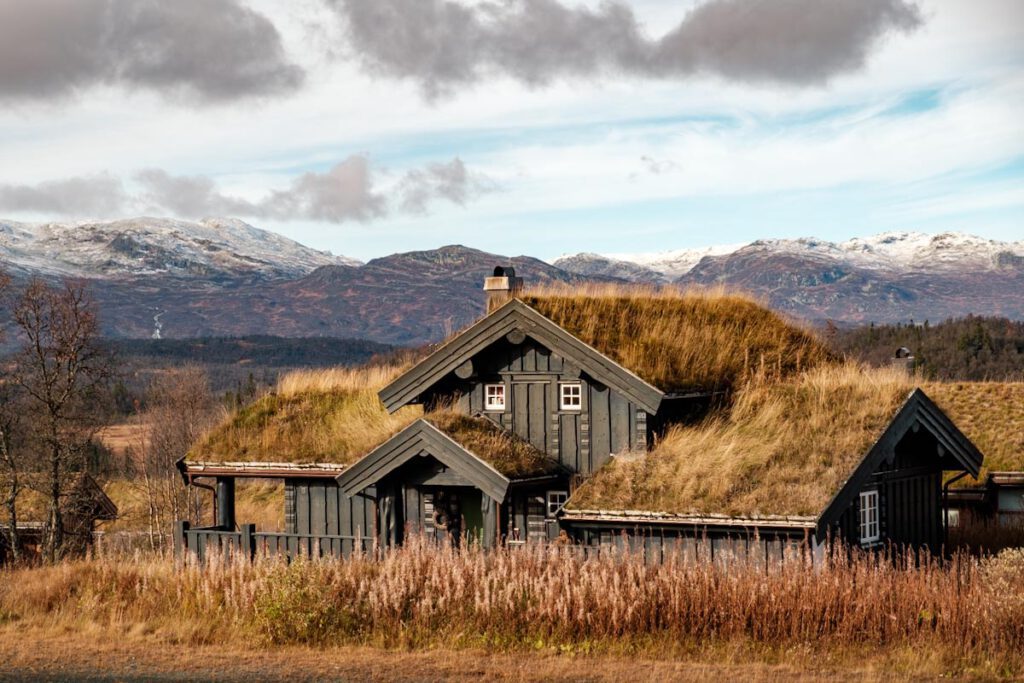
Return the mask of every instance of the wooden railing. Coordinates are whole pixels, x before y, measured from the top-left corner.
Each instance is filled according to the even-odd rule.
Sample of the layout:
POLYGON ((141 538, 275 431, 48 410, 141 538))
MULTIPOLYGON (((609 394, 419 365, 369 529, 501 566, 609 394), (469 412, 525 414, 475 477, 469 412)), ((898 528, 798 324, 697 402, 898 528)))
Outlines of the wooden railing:
POLYGON ((289 560, 299 557, 347 559, 357 553, 372 553, 375 549, 374 539, 354 536, 284 533, 280 532, 257 532, 254 524, 243 525, 237 530, 229 530, 217 527, 191 528, 188 522, 179 521, 175 523, 174 538, 175 558, 184 559, 188 553, 194 554, 200 561, 204 561, 213 553, 230 558, 240 554, 252 560, 258 556, 271 557, 283 557, 289 560))

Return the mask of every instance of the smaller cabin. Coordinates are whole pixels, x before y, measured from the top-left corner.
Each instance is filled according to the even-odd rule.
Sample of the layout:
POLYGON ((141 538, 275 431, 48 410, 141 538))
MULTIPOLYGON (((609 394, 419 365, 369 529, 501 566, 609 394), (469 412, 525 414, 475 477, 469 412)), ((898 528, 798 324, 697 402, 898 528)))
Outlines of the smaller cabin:
MULTIPOLYGON (((72 556, 82 555, 93 545, 97 523, 117 519, 118 509, 92 476, 83 473, 75 477, 61 501, 61 512, 65 553, 72 556)), ((48 530, 47 517, 47 499, 34 487, 24 486, 18 498, 19 519, 17 526, 17 535, 21 553, 30 558, 38 558, 42 552, 48 530)), ((9 523, 0 520, 0 565, 10 556, 9 540, 9 523)), ((38 477, 24 477, 34 483, 38 477)))

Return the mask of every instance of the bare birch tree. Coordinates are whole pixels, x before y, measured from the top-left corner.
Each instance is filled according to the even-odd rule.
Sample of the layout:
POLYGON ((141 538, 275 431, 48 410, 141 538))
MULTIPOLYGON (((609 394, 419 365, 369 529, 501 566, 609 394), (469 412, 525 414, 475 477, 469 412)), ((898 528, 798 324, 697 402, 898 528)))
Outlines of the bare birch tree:
POLYGON ((24 392, 35 438, 40 445, 34 468, 39 472, 47 502, 46 536, 44 546, 45 557, 52 562, 60 557, 64 543, 62 497, 68 494, 74 475, 85 470, 87 456, 101 416, 98 403, 113 371, 112 359, 99 343, 99 328, 94 307, 83 286, 69 281, 55 286, 37 278, 30 281, 15 301, 12 314, 22 344, 11 373, 11 380, 24 392))

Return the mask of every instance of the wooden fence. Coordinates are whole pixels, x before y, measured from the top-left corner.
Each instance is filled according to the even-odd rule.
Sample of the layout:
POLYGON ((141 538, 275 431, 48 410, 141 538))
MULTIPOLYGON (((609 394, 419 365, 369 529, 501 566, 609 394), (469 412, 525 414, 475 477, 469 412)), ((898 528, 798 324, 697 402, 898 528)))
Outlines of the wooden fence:
POLYGON ((242 525, 236 532, 216 527, 191 528, 188 522, 180 521, 175 523, 174 538, 174 550, 176 559, 183 559, 187 553, 192 553, 202 562, 213 552, 229 558, 240 554, 252 560, 259 556, 273 557, 282 556, 290 560, 298 557, 347 559, 354 553, 372 553, 376 547, 372 539, 352 536, 271 532, 257 532, 254 524, 242 525))

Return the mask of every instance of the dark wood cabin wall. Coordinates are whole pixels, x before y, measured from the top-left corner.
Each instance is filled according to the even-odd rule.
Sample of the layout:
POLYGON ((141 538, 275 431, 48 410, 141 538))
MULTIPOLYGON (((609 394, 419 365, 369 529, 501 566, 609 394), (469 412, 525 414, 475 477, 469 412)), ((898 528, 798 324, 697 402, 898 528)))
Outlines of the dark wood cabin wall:
POLYGON ((368 538, 374 534, 376 510, 374 502, 371 498, 362 496, 349 497, 342 492, 334 481, 316 480, 297 480, 289 485, 294 489, 295 513, 295 530, 286 529, 286 531, 297 534, 356 536, 368 538))
MULTIPOLYGON (((901 546, 926 547, 937 553, 945 540, 942 520, 942 461, 938 454, 936 440, 924 429, 917 432, 909 432, 896 446, 891 460, 883 461, 861 490, 876 489, 879 493, 879 517, 881 542, 901 546)), ((859 495, 856 495, 840 518, 835 531, 836 535, 854 545, 860 544, 860 522, 859 495)))
POLYGON ((811 550, 812 531, 800 529, 786 530, 718 529, 697 526, 670 527, 658 525, 627 525, 562 522, 572 540, 585 546, 623 551, 642 552, 650 563, 662 562, 673 557, 689 562, 711 562, 723 565, 738 561, 761 566, 774 564, 786 559, 806 556, 811 550))
POLYGON ((473 359, 475 376, 463 381, 452 376, 437 386, 433 394, 424 398, 427 404, 450 403, 465 414, 483 414, 500 426, 527 440, 575 473, 589 475, 605 464, 613 453, 645 448, 648 440, 648 414, 621 395, 583 373, 567 368, 562 358, 528 337, 522 344, 515 345, 505 341, 497 343, 473 359), (580 382, 582 387, 581 409, 577 411, 560 411, 558 388, 559 382, 580 382), (500 413, 484 411, 484 384, 503 382, 506 386, 506 410, 500 413))

